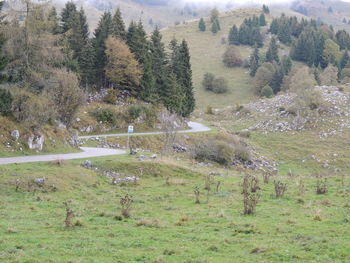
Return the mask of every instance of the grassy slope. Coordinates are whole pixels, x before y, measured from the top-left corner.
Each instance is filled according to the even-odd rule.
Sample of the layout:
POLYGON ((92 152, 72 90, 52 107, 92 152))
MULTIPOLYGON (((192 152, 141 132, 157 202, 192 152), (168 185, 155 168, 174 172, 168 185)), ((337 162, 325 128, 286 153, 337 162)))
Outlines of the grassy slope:
MULTIPOLYGON (((200 32, 198 29, 198 21, 164 30, 163 33, 165 42, 168 44, 173 37, 179 40, 186 39, 188 42, 191 54, 193 74, 193 78, 197 103, 197 108, 204 109, 209 105, 216 107, 222 107, 236 104, 237 103, 244 103, 249 101, 255 97, 252 86, 252 82, 247 69, 241 68, 226 68, 222 62, 222 56, 227 46, 221 43, 222 37, 227 37, 230 28, 235 24, 239 26, 245 18, 261 12, 257 9, 240 9, 223 14, 220 20, 222 30, 218 34, 214 35, 210 32, 210 22, 207 20, 207 32, 200 32), (223 77, 229 81, 229 93, 218 95, 203 90, 201 83, 205 72, 212 72, 218 77, 223 77)), ((242 57, 246 58, 251 54, 252 50, 249 46, 239 46, 242 57)))
POLYGON ((264 185, 256 216, 242 216, 242 211, 240 183, 241 177, 222 177, 214 179, 222 181, 222 185, 218 193, 212 192, 208 204, 204 188, 204 177, 199 173, 177 167, 170 163, 136 162, 127 157, 123 157, 117 161, 109 158, 100 158, 94 161, 97 165, 131 175, 139 176, 142 167, 143 175, 138 185, 116 186, 109 185, 104 178, 92 171, 81 168, 78 161, 73 161, 64 166, 59 167, 51 164, 21 165, 13 165, 1 167, 0 188, 0 232, 0 262, 177 262, 208 262, 212 263, 231 262, 349 262, 350 256, 347 244, 350 243, 349 212, 347 204, 349 196, 348 189, 350 182, 348 177, 343 188, 338 178, 329 179, 330 190, 328 194, 316 196, 314 191, 315 179, 304 179, 307 190, 304 196, 298 194, 297 179, 285 178, 289 187, 285 198, 278 200, 272 197, 272 184, 264 185), (58 188, 57 192, 43 193, 39 191, 33 194, 25 191, 15 192, 13 173, 26 177, 29 173, 31 178, 46 176, 49 184, 54 183, 58 188), (114 216, 120 214, 119 198, 127 193, 131 194, 135 201, 133 205, 132 218, 121 221, 114 220, 114 216), (83 226, 70 229, 63 228, 65 211, 62 201, 73 200, 72 207, 83 226), (200 187, 202 204, 194 205, 193 189, 196 185, 200 187), (155 221, 156 227, 144 226, 135 226, 140 220, 155 221), (263 252, 256 254, 250 252, 259 247, 263 252), (165 179, 169 175, 171 185, 165 185, 165 179), (316 215, 320 216, 321 221, 314 220, 316 215))

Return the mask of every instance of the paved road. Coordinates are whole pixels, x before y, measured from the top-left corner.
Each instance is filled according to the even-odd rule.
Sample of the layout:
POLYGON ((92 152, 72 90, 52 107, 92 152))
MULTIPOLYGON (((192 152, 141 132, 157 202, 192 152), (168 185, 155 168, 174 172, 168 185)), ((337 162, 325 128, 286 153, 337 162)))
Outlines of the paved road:
MULTIPOLYGON (((163 133, 160 131, 158 132, 150 132, 127 134, 129 133, 112 134, 96 135, 82 136, 78 137, 81 139, 88 139, 95 138, 100 137, 98 138, 109 137, 121 137, 130 135, 134 136, 153 135, 159 135, 163 133)), ((194 122, 188 122, 188 127, 189 125, 190 129, 186 130, 179 131, 178 133, 191 133, 206 132, 211 130, 211 129, 204 125, 200 123, 194 122)))
MULTIPOLYGON (((25 156, 5 158, 0 158, 0 165, 20 163, 45 162, 49 161, 62 160, 67 160, 89 158, 106 156, 119 155, 126 154, 126 151, 113 149, 99 148, 81 147, 82 152, 76 153, 63 154, 43 155, 39 155, 25 156)), ((209 130, 211 129, 202 124, 194 122, 189 122, 188 125, 191 129, 187 130, 179 131, 179 133, 191 133, 211 131, 209 130)), ((125 133, 126 134, 110 134, 104 135, 86 136, 82 136, 79 138, 86 139, 100 137, 105 137, 126 136, 129 134, 125 133)), ((155 135, 162 134, 162 132, 149 132, 145 133, 135 133, 132 135, 155 135)))

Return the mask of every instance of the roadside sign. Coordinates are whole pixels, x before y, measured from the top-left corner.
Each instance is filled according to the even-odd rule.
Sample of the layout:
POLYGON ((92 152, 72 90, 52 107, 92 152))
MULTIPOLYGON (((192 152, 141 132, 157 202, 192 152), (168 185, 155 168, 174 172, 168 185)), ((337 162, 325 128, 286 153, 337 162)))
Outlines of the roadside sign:
POLYGON ((134 126, 128 126, 128 133, 133 133, 134 131, 134 126))

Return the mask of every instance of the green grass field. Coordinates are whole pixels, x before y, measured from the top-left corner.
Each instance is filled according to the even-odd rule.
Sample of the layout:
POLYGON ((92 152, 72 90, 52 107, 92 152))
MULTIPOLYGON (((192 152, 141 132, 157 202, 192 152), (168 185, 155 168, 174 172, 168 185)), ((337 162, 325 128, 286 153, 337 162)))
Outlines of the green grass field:
POLYGON ((189 169, 178 167, 175 161, 138 162, 126 156, 117 159, 101 158, 94 160, 94 164, 101 168, 141 177, 137 185, 133 183, 121 186, 110 185, 106 178, 93 171, 80 167, 80 161, 71 161, 62 166, 47 163, 1 166, 0 189, 1 194, 0 209, 0 262, 183 262, 342 262, 349 262, 350 258, 349 241, 350 243, 349 212, 350 180, 346 177, 343 186, 340 177, 332 177, 328 179, 328 193, 324 195, 316 195, 315 190, 316 179, 309 177, 303 178, 306 190, 304 195, 299 195, 298 178, 282 178, 289 186, 284 198, 280 199, 273 197, 273 184, 271 179, 269 184, 260 183, 262 190, 256 214, 252 216, 242 215, 241 176, 230 170, 226 170, 224 176, 214 177, 208 199, 204 185, 204 174, 194 166, 189 169), (16 193, 14 181, 18 178, 25 180, 46 176, 48 184, 55 184, 57 192, 28 192, 25 185, 16 193), (119 199, 127 193, 132 195, 134 201, 132 205, 131 218, 119 221, 114 218, 120 215, 119 199), (65 209, 62 203, 66 201, 72 201, 71 207, 76 215, 74 222, 78 221, 80 225, 68 229, 64 227, 65 209), (195 186, 199 186, 201 204, 195 204, 193 191, 195 186), (219 180, 222 184, 217 192, 216 187, 219 180))

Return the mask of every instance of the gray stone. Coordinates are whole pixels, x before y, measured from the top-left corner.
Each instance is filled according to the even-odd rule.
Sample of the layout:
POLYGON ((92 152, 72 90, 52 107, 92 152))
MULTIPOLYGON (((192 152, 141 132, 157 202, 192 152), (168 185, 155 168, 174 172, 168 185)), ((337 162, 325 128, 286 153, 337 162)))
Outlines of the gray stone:
POLYGON ((18 140, 20 136, 20 132, 17 130, 15 130, 11 132, 11 136, 17 141, 18 140))
POLYGON ((81 165, 83 167, 88 169, 92 169, 93 167, 92 162, 90 160, 86 160, 82 162, 81 165))
POLYGON ((33 150, 42 151, 44 145, 45 139, 44 135, 40 134, 36 134, 38 135, 32 135, 28 138, 28 142, 27 142, 29 149, 33 150))

